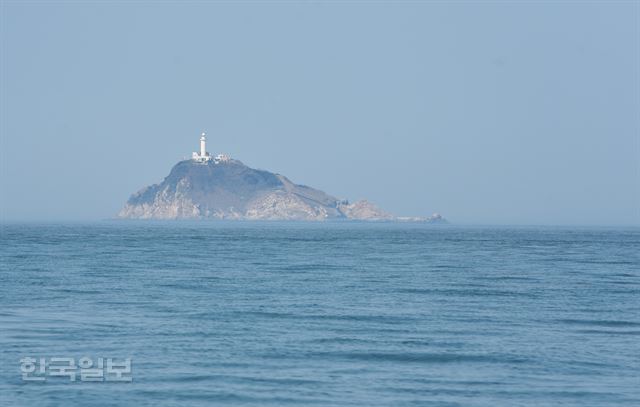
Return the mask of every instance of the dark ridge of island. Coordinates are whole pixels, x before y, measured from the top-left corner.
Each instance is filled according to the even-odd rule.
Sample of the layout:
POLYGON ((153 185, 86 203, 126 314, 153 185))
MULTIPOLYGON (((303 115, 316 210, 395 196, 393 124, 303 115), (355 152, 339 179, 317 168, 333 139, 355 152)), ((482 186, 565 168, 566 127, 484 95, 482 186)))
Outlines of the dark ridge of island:
POLYGON ((440 216, 436 214, 428 218, 398 218, 384 211, 366 200, 350 203, 346 200, 339 199, 324 192, 307 186, 294 184, 285 176, 251 168, 237 160, 221 155, 214 159, 207 154, 204 160, 194 152, 194 159, 182 161, 175 165, 168 176, 160 183, 149 186, 132 195, 117 216, 122 219, 223 219, 246 220, 320 220, 343 219, 379 221, 417 221, 437 223, 447 222, 440 216))

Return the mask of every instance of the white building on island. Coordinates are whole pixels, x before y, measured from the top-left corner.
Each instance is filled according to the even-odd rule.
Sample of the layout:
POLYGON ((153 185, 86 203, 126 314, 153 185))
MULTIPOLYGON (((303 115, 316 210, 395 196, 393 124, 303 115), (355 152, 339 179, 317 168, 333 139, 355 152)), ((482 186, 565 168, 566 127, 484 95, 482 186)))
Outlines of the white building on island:
POLYGON ((204 132, 201 134, 200 141, 200 152, 193 152, 192 155, 192 159, 195 161, 205 163, 211 160, 212 156, 206 151, 206 135, 204 132))
POLYGON ((206 135, 203 131, 200 138, 200 152, 192 152, 192 160, 201 163, 205 164, 212 160, 216 164, 222 162, 226 162, 230 161, 230 157, 224 154, 219 154, 214 157, 208 152, 206 150, 206 135))

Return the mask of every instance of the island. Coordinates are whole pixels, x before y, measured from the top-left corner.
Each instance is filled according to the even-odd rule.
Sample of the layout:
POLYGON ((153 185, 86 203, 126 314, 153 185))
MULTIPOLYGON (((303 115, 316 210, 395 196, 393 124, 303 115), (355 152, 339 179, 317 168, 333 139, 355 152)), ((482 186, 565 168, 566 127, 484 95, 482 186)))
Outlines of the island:
POLYGON ((339 199, 324 192, 304 185, 295 184, 283 175, 252 168, 224 154, 212 155, 206 150, 206 134, 200 136, 200 151, 193 153, 191 159, 178 162, 161 183, 147 186, 131 196, 117 216, 122 219, 221 219, 244 220, 293 220, 318 221, 335 219, 377 221, 416 221, 434 223, 445 223, 444 218, 438 214, 425 218, 396 217, 366 200, 351 203, 344 199, 339 199))

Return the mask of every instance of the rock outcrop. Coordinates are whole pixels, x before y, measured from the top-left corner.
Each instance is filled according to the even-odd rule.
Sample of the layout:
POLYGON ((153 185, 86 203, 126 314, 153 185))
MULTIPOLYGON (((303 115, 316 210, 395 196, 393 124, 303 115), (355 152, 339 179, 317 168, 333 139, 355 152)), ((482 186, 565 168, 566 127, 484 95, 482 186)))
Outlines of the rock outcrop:
POLYGON ((231 159, 223 162, 211 162, 202 163, 191 160, 182 161, 175 165, 168 176, 160 183, 149 186, 132 195, 118 215, 121 219, 207 219, 268 220, 312 220, 343 219, 366 220, 393 220, 398 219, 365 200, 352 203, 338 199, 319 190, 307 186, 295 184, 284 176, 266 171, 251 168, 236 160, 231 159))

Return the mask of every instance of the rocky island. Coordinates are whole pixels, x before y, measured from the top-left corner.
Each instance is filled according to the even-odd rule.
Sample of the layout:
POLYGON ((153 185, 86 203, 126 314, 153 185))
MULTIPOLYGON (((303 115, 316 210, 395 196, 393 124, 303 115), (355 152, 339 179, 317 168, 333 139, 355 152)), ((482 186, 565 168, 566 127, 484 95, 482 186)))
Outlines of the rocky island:
POLYGON ((201 148, 199 153, 193 153, 192 159, 179 162, 172 169, 169 175, 160 183, 149 186, 132 195, 118 215, 121 219, 224 219, 247 220, 318 220, 343 219, 384 221, 385 220, 405 220, 435 222, 445 221, 437 214, 429 218, 397 218, 365 200, 350 203, 308 186, 295 184, 282 175, 251 168, 241 162, 224 155, 211 156, 206 150, 206 140, 204 132, 200 139, 201 148))

